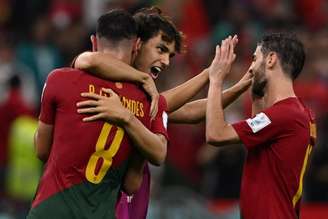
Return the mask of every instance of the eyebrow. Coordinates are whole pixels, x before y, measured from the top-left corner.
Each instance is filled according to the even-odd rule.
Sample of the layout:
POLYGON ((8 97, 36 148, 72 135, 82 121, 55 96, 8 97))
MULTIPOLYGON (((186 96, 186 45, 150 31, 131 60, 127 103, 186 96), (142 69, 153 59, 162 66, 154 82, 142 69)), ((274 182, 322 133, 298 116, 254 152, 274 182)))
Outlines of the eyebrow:
POLYGON ((163 43, 160 43, 159 46, 162 47, 162 48, 165 53, 169 52, 169 50, 167 46, 163 43))
POLYGON ((175 56, 175 52, 171 52, 171 54, 169 49, 164 43, 160 43, 159 46, 162 47, 163 51, 166 53, 170 53, 169 57, 170 55, 170 59, 171 58, 175 56))

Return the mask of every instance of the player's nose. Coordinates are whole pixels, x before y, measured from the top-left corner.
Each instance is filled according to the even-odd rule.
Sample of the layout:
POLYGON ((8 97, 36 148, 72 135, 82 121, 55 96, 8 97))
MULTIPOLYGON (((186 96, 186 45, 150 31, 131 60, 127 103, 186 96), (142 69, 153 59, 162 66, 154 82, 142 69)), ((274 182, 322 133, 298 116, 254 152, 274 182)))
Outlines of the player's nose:
POLYGON ((161 58, 162 67, 165 68, 169 66, 170 62, 170 58, 168 54, 164 54, 161 58))

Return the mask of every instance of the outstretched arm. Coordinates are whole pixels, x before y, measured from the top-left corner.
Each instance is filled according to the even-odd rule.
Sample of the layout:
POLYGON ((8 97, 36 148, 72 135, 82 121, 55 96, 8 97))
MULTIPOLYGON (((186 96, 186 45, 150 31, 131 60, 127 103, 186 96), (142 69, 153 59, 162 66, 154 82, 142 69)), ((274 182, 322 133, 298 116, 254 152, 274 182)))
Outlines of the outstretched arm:
MULTIPOLYGON (((202 100, 197 100, 186 104, 177 110, 169 114, 169 121, 176 123, 197 123, 205 119, 206 111, 207 99, 200 99, 202 100)), ((223 91, 222 98, 222 104, 223 108, 227 107, 233 102, 244 92, 248 89, 251 83, 251 79, 252 75, 248 72, 247 72, 240 81, 230 88, 223 91)))
POLYGON ((182 106, 182 107, 175 111, 169 114, 169 122, 178 123, 188 123, 192 124, 200 122, 205 118, 206 110, 207 99, 200 99, 188 103, 182 106))
MULTIPOLYGON (((180 85, 176 87, 162 93, 161 94, 165 97, 167 104, 167 112, 171 113, 178 109, 185 104, 193 97, 198 93, 201 88, 205 86, 208 81, 208 69, 204 69, 201 73, 180 85)), ((232 45, 234 46, 237 44, 238 40, 236 37, 232 39, 232 45)))
POLYGON ((165 97, 167 104, 167 110, 169 113, 173 112, 185 104, 193 97, 198 93, 200 89, 204 87, 207 84, 208 80, 208 70, 206 69, 201 72, 201 73, 180 85, 167 91, 160 93, 165 97))
POLYGON ((222 93, 221 93, 223 81, 225 77, 230 71, 231 65, 235 58, 234 49, 233 45, 231 41, 231 37, 230 37, 222 41, 221 49, 218 45, 216 49, 216 54, 214 59, 210 67, 209 73, 210 77, 210 84, 208 93, 208 97, 206 117, 206 139, 207 143, 216 146, 222 146, 228 144, 240 143, 239 137, 233 127, 225 121, 223 109, 222 104, 222 93))

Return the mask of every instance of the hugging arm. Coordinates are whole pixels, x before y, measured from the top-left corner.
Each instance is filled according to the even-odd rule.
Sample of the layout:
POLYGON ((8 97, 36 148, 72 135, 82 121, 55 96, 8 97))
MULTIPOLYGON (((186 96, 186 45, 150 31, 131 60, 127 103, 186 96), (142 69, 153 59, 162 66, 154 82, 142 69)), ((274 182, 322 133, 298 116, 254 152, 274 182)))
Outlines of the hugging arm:
POLYGON ((51 148, 53 137, 53 125, 49 125, 39 120, 37 130, 34 137, 35 147, 36 153, 38 158, 43 161, 46 162, 49 156, 51 148))
POLYGON ((108 97, 99 95, 92 93, 82 93, 82 97, 83 96, 90 99, 77 103, 78 113, 88 114, 92 113, 92 115, 84 118, 83 121, 88 122, 98 120, 104 120, 110 123, 122 127, 126 131, 136 147, 143 156, 150 162, 155 165, 161 165, 164 161, 166 157, 167 143, 166 137, 161 134, 153 133, 148 129, 126 108, 122 104, 119 97, 116 93, 109 89, 103 89, 103 92, 107 93, 108 97))
POLYGON ((74 67, 88 72, 104 79, 116 81, 128 81, 142 84, 144 89, 149 95, 152 99, 150 112, 152 119, 157 113, 158 108, 157 108, 159 96, 156 86, 152 78, 149 74, 139 71, 136 69, 107 53, 97 52, 84 52, 77 57, 74 63, 74 67))

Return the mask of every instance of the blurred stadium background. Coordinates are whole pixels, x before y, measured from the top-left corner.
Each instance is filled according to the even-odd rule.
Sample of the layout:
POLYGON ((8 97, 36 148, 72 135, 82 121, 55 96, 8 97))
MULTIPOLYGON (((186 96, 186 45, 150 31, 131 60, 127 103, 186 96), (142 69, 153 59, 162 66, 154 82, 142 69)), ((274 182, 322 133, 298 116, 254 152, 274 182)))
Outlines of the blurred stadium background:
MULTIPOLYGON (((258 38, 266 31, 295 31, 305 44, 307 52, 306 64, 302 74, 295 84, 296 93, 317 113, 318 139, 309 171, 305 179, 302 214, 304 219, 328 219, 328 51, 328 1, 324 0, 0 0, 0 219, 24 218, 35 190, 42 167, 33 154, 33 134, 35 129, 43 83, 49 72, 54 68, 69 65, 75 55, 83 51, 90 50, 89 35, 94 32, 95 23, 98 16, 110 8, 121 7, 133 12, 141 7, 157 5, 169 16, 186 35, 187 53, 174 58, 170 68, 160 76, 158 86, 160 91, 171 88, 197 74, 212 60, 216 43, 229 34, 238 34, 240 41, 237 48, 237 58, 226 84, 227 87, 236 82, 247 69, 258 38)), ((241 145, 218 149, 205 144, 204 136, 205 132, 204 123, 196 125, 169 125, 170 143, 166 166, 159 168, 152 168, 153 174, 152 199, 148 218, 164 219, 197 218, 213 218, 230 219, 239 218, 238 203, 240 181, 245 151, 241 145)), ((226 110, 227 119, 232 122, 249 116, 250 102, 249 94, 245 94, 226 110)), ((205 87, 198 97, 203 97, 208 93, 205 87)))

